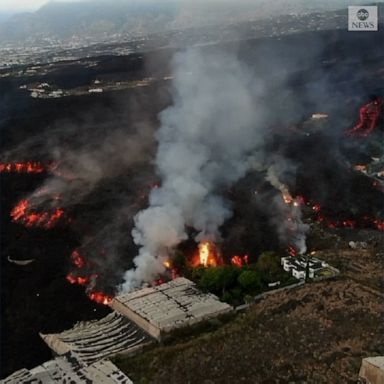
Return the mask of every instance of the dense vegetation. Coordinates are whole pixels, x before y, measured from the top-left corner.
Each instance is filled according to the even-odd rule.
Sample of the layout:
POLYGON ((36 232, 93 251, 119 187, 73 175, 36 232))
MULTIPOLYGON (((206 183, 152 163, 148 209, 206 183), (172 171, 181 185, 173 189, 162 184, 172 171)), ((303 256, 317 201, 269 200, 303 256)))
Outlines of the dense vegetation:
POLYGON ((264 252, 258 258, 257 262, 248 264, 244 263, 241 267, 234 265, 222 265, 214 267, 207 267, 190 268, 186 267, 183 261, 186 258, 181 255, 177 255, 174 263, 183 273, 184 276, 196 282, 200 289, 206 292, 210 292, 216 295, 223 301, 236 305, 252 300, 252 297, 265 291, 277 288, 275 287, 268 287, 269 283, 280 282, 279 287, 297 282, 297 280, 288 273, 284 271, 280 263, 280 255, 273 252, 264 252))

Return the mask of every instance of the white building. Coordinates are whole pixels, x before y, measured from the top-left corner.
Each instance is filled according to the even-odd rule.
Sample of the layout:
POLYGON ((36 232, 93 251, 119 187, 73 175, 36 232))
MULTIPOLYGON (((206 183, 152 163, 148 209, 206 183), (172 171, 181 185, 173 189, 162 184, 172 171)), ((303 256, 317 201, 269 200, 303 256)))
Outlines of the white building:
POLYGON ((101 88, 92 88, 87 91, 90 93, 103 93, 103 89, 101 88))
POLYGON ((176 329, 186 327, 232 311, 232 307, 226 303, 220 301, 215 295, 211 294, 203 293, 197 289, 196 284, 185 278, 181 277, 155 287, 146 288, 117 296, 113 300, 110 305, 113 309, 137 324, 140 327, 157 340, 161 340, 162 336, 176 329))
POLYGON ((302 256, 294 257, 288 256, 281 258, 281 264, 286 272, 290 272, 295 278, 300 279, 305 279, 306 275, 307 264, 308 262, 308 278, 314 278, 316 273, 329 265, 327 263, 316 258, 312 257, 307 258, 302 256))

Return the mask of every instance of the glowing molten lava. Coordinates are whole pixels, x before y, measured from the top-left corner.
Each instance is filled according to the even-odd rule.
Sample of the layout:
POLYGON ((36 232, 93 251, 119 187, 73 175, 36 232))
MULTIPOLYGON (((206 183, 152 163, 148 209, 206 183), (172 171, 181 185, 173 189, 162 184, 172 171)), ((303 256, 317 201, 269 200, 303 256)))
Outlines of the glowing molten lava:
POLYGON ((96 281, 99 275, 94 273, 92 274, 88 273, 88 275, 84 277, 84 272, 88 271, 89 264, 80 252, 79 250, 75 249, 72 253, 70 258, 72 263, 76 268, 75 273, 70 273, 66 276, 66 280, 71 284, 75 284, 83 286, 86 286, 86 293, 89 299, 99 304, 109 305, 113 298, 113 297, 104 293, 100 291, 93 291, 94 286, 95 288, 96 281))
POLYGON ((43 165, 41 162, 33 161, 35 162, 30 161, 26 162, 22 162, 4 163, 0 163, 0 173, 30 173, 35 174, 42 173, 48 171, 50 171, 56 165, 52 164, 51 164, 47 166, 43 165))
POLYGON ((13 209, 10 214, 12 218, 12 221, 22 224, 29 228, 32 227, 42 227, 46 229, 52 229, 62 217, 64 213, 63 209, 57 208, 52 212, 38 212, 31 210, 29 200, 21 200, 13 209))
POLYGON ((336 220, 328 218, 322 211, 321 205, 317 203, 309 203, 312 207, 313 212, 314 210, 314 220, 318 223, 323 225, 331 229, 342 228, 347 228, 352 229, 360 227, 371 227, 375 228, 380 231, 384 231, 384 221, 382 220, 370 217, 367 215, 355 219, 349 218, 342 220, 336 220))
POLYGON ((85 264, 85 260, 84 259, 80 254, 78 250, 74 250, 71 255, 71 260, 74 265, 78 268, 83 268, 85 264))
POLYGON ((68 274, 66 277, 67 281, 72 284, 85 285, 87 285, 89 281, 88 278, 81 276, 75 276, 72 274, 68 274))

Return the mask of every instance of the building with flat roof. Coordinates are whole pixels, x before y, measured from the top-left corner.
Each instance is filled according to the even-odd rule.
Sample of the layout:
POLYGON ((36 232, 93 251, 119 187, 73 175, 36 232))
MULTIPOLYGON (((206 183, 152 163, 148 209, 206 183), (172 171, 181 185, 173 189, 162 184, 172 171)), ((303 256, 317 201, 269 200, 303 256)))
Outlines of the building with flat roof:
POLYGON ((57 357, 30 370, 25 368, 15 372, 6 378, 0 381, 3 384, 50 384, 54 383, 71 384, 97 383, 100 384, 133 384, 133 382, 109 360, 102 360, 89 365, 81 365, 77 359, 70 353, 57 357))
POLYGON ((160 341, 162 336, 176 329, 186 327, 220 315, 231 312, 233 309, 229 304, 221 302, 215 295, 201 292, 192 281, 181 277, 167 283, 154 287, 146 288, 136 291, 120 295, 114 298, 110 305, 115 310, 134 322, 153 337, 160 341))
POLYGON ((70 352, 74 354, 79 361, 85 364, 90 364, 101 359, 121 353, 131 353, 152 342, 152 338, 132 321, 116 312, 114 312, 99 320, 90 321, 77 323, 73 328, 56 334, 40 334, 43 340, 55 354, 62 355, 70 352))
POLYGON ((35 383, 47 384, 54 382, 73 384, 82 383, 129 384, 133 383, 106 358, 121 354, 130 354, 137 353, 141 348, 154 342, 173 330, 189 326, 232 311, 233 307, 220 301, 216 296, 201 292, 194 283, 184 278, 179 278, 155 287, 146 288, 120 295, 114 298, 110 305, 114 311, 103 318, 99 320, 80 322, 70 329, 57 334, 39 334, 44 341, 55 354, 55 358, 31 370, 23 369, 16 372, 0 383, 4 384, 35 383))
POLYGON ((281 257, 281 263, 285 271, 292 273, 293 276, 298 279, 305 279, 306 275, 307 262, 308 264, 308 278, 314 278, 316 273, 329 265, 327 263, 316 258, 312 257, 307 258, 303 256, 291 257, 293 256, 281 257))

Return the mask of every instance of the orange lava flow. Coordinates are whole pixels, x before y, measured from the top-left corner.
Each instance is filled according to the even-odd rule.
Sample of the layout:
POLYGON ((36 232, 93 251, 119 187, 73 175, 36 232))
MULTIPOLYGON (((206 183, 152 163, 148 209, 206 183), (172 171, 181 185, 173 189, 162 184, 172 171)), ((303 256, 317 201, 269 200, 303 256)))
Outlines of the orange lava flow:
POLYGON ((81 271, 82 275, 77 275, 79 269, 86 267, 87 263, 84 257, 80 254, 79 250, 75 249, 71 255, 71 262, 77 269, 74 273, 70 273, 66 276, 66 280, 71 284, 75 284, 83 286, 87 286, 86 291, 88 298, 93 301, 99 304, 108 305, 113 299, 113 297, 104 293, 100 291, 90 291, 90 287, 94 285, 99 274, 92 274, 88 276, 83 276, 84 269, 81 271))
POLYGON ((74 265, 78 268, 83 268, 85 264, 85 260, 84 259, 80 254, 78 250, 74 250, 71 255, 71 260, 74 265))
POLYGON ((68 274, 66 277, 67 281, 72 284, 85 285, 87 285, 89 281, 88 278, 81 276, 75 276, 71 274, 68 274))
POLYGON ((31 173, 36 174, 45 172, 47 169, 42 163, 35 161, 34 162, 30 161, 28 162, 22 162, 4 163, 0 163, 0 173, 31 173))
POLYGON ((50 229, 54 227, 64 214, 63 208, 56 208, 52 213, 44 212, 36 212, 31 210, 29 200, 21 200, 12 210, 10 214, 12 221, 22 224, 29 228, 34 227, 42 227, 46 229, 50 229))

